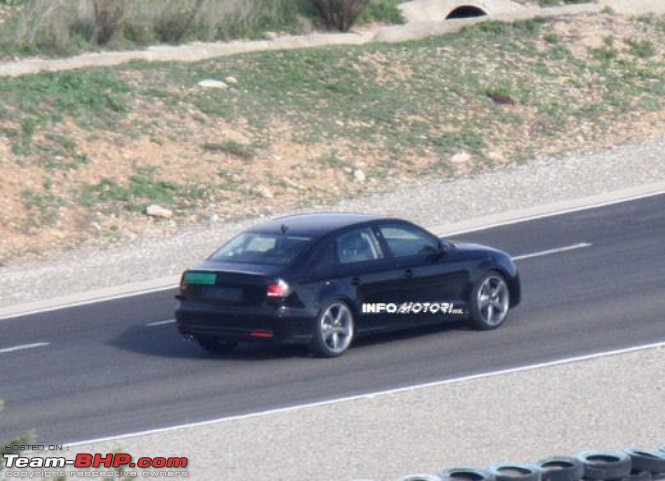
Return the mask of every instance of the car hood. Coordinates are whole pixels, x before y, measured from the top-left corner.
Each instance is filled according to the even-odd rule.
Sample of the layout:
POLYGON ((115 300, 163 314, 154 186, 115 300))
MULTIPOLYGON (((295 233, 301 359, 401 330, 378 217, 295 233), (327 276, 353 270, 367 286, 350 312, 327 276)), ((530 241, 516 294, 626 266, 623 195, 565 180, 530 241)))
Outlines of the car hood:
POLYGON ((473 243, 454 240, 447 240, 447 242, 453 244, 454 249, 450 254, 460 256, 460 258, 466 259, 501 256, 501 257, 508 256, 505 252, 485 245, 473 243))

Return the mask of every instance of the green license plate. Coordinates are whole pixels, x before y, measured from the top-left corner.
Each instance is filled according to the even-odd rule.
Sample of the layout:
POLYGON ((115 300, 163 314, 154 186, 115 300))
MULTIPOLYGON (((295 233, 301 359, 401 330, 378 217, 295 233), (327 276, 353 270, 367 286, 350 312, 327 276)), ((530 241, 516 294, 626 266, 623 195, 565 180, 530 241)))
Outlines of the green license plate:
POLYGON ((200 285, 215 285, 217 274, 213 273, 189 272, 185 274, 185 281, 187 284, 200 285))

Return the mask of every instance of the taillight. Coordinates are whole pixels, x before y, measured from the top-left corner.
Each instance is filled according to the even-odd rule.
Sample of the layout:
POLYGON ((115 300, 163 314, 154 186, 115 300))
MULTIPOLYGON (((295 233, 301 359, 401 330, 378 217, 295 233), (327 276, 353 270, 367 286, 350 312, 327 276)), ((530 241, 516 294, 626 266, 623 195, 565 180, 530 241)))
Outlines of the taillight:
POLYGON ((289 287, 288 283, 281 279, 279 279, 272 283, 268 284, 266 291, 266 295, 270 298, 284 298, 288 296, 291 292, 290 285, 289 287))

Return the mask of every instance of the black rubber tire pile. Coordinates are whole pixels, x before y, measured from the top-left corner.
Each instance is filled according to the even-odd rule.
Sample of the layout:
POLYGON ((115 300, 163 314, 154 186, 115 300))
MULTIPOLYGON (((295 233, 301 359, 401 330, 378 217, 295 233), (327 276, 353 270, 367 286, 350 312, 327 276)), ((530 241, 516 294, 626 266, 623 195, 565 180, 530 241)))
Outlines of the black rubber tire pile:
POLYGON ((442 469, 437 475, 421 474, 405 476, 396 481, 665 481, 665 445, 659 449, 631 448, 621 451, 586 451, 574 457, 566 456, 553 456, 540 460, 533 464, 507 463, 493 465, 486 469, 480 469, 463 467, 442 469))

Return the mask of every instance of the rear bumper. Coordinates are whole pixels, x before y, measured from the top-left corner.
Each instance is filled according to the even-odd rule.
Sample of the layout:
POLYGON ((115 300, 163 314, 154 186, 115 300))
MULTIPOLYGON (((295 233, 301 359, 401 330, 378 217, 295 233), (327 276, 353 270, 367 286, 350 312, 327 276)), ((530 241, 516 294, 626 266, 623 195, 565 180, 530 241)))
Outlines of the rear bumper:
POLYGON ((222 306, 185 300, 181 300, 177 303, 175 314, 177 328, 184 337, 214 337, 222 341, 249 341, 291 343, 308 343, 313 337, 315 317, 307 310, 283 306, 246 307, 222 306))

